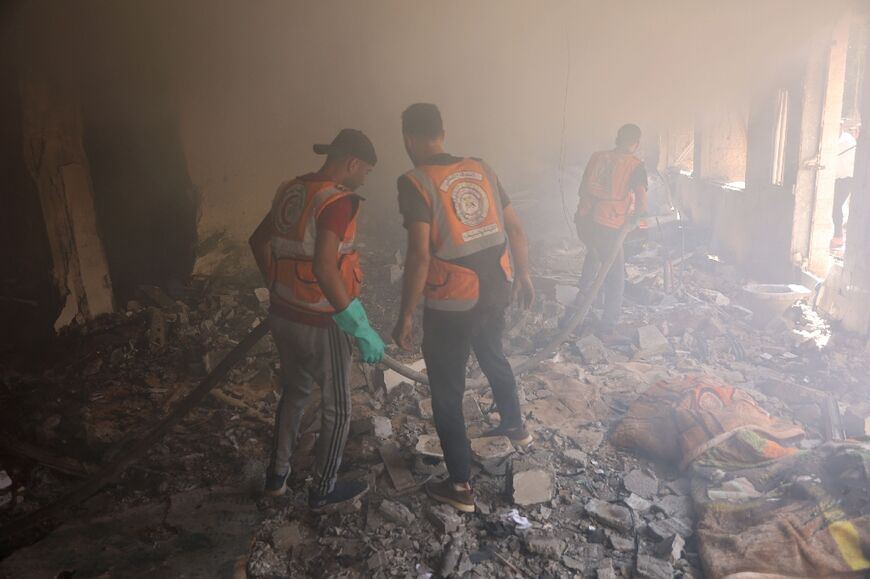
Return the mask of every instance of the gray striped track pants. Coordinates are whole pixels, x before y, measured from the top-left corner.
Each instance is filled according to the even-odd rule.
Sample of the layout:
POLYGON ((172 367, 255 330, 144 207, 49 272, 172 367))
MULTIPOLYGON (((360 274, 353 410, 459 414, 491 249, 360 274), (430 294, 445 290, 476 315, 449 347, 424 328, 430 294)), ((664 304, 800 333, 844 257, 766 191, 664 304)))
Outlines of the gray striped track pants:
POLYGON ((314 385, 319 384, 321 388, 321 424, 316 449, 314 491, 323 496, 332 491, 341 462, 343 452, 349 433, 351 414, 350 376, 352 359, 352 338, 334 325, 327 328, 315 327, 290 321, 272 314, 269 319, 271 329, 279 354, 282 393, 276 419, 270 470, 276 473, 288 472, 290 465, 290 458, 297 440, 303 412, 310 398, 314 385))

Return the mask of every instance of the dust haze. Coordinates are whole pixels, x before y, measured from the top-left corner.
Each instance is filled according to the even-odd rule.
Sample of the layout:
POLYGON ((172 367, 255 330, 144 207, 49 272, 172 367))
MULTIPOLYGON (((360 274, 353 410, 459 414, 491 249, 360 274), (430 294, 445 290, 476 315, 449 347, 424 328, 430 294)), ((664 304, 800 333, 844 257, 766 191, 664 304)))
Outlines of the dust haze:
POLYGON ((398 224, 394 179, 409 166, 400 137, 400 112, 413 101, 435 102, 442 108, 451 152, 484 157, 497 169, 509 191, 532 187, 540 175, 563 166, 581 164, 592 150, 610 146, 615 129, 624 122, 638 122, 648 134, 667 127, 691 125, 709 112, 774 85, 785 75, 795 74, 815 35, 830 26, 848 3, 772 0, 642 2, 626 0, 593 2, 494 0, 432 2, 327 0, 312 2, 186 0, 181 2, 87 2, 63 4, 64 17, 59 17, 58 2, 24 3, 6 12, 4 39, 16 66, 50 68, 62 81, 97 86, 107 104, 122 92, 123 114, 148 114, 153 98, 169 103, 159 114, 176 114, 187 169, 200 200, 199 237, 221 230, 244 240, 267 209, 274 190, 281 181, 318 167, 310 144, 330 140, 340 127, 358 127, 371 135, 381 160, 362 192, 370 199, 366 220, 398 224))

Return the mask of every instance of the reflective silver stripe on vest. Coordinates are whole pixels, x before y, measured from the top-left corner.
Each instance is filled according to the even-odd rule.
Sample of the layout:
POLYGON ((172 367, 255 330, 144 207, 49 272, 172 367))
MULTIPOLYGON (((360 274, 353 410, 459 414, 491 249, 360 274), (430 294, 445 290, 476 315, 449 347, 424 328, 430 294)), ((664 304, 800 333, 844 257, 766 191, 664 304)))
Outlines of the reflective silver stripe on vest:
MULTIPOLYGON (((437 185, 422 169, 417 168, 407 173, 412 178, 425 189, 431 201, 433 217, 432 228, 437 227, 441 241, 441 247, 434 248, 433 255, 441 259, 448 261, 468 256, 486 249, 504 244, 506 240, 504 229, 503 209, 500 196, 497 189, 497 179, 488 167, 481 162, 465 160, 456 164, 461 167, 457 172, 468 171, 468 165, 473 163, 479 171, 485 175, 490 185, 494 208, 497 213, 498 231, 494 233, 484 234, 460 244, 454 243, 448 214, 457 214, 453 203, 444 203, 437 185)), ((494 210, 490 206, 489 211, 494 210)))
POLYGON ((304 309, 312 310, 331 311, 333 308, 326 298, 323 299, 315 303, 305 302, 297 300, 290 287, 284 285, 276 281, 270 289, 273 292, 288 303, 302 307, 304 309))
MULTIPOLYGON (((287 258, 296 259, 313 259, 314 255, 314 249, 309 250, 305 243, 280 237, 276 237, 272 239, 272 249, 276 258, 281 259, 287 258)), ((348 241, 339 243, 338 255, 343 255, 353 253, 356 247, 354 241, 348 241)))

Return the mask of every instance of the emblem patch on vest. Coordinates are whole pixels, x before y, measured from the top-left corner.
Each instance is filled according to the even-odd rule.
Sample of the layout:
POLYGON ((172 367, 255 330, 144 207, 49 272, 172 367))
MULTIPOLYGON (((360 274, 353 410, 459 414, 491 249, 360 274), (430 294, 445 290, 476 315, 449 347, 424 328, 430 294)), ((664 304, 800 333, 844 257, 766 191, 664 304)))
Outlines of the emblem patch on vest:
POLYGON ((489 202, 487 194, 479 185, 465 181, 457 184, 454 189, 451 195, 455 212, 458 218, 463 225, 471 227, 475 227, 485 220, 489 212, 489 202))
POLYGON ((297 184, 282 192, 276 200, 274 211, 274 224, 277 231, 282 234, 287 234, 297 226, 304 207, 305 196, 305 189, 303 184, 297 184))

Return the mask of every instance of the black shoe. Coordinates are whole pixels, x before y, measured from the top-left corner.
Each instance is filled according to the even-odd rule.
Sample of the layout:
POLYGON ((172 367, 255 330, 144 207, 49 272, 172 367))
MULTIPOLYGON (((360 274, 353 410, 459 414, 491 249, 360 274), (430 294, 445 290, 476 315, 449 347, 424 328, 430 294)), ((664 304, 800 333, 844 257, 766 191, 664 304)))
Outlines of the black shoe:
POLYGON ((457 490, 451 480, 447 479, 439 482, 430 481, 425 484, 425 490, 430 497, 437 501, 451 506, 462 512, 473 513, 475 510, 474 493, 470 488, 466 490, 457 490))
POLYGON ((507 428, 500 425, 498 427, 482 433, 481 437, 486 437, 505 436, 510 439, 513 444, 524 447, 529 445, 533 440, 532 436, 525 427, 521 426, 512 428, 507 428))
POLYGON ((357 498, 361 497, 369 491, 369 487, 367 483, 360 481, 337 481, 334 486, 333 491, 326 495, 320 495, 312 491, 309 494, 309 507, 313 510, 318 511, 334 505, 352 501, 357 498))
POLYGON ((281 496, 286 492, 287 488, 286 483, 290 473, 289 469, 285 474, 276 474, 270 471, 267 472, 264 493, 269 496, 281 496))

